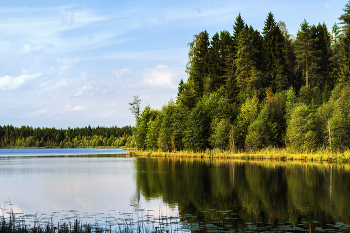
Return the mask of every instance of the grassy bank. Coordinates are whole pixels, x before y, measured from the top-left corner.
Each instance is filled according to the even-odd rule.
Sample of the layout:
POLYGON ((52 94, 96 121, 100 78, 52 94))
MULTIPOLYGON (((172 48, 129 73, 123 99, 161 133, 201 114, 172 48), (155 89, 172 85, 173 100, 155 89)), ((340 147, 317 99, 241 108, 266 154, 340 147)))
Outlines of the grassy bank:
POLYGON ((128 156, 143 157, 163 157, 186 158, 214 158, 223 159, 227 158, 232 159, 255 160, 265 160, 288 161, 298 161, 327 162, 346 163, 350 163, 350 151, 346 151, 341 153, 336 153, 328 151, 321 151, 306 153, 298 153, 290 151, 287 149, 277 149, 265 149, 260 151, 254 152, 242 152, 234 153, 229 151, 213 150, 207 150, 203 152, 180 151, 176 152, 143 151, 137 150, 130 150, 127 154, 128 156))

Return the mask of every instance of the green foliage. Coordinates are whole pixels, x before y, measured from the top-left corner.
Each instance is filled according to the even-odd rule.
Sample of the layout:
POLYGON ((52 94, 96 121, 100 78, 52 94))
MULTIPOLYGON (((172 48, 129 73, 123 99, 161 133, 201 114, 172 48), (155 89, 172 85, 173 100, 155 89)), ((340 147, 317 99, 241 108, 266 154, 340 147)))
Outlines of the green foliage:
POLYGON ((297 60, 296 61, 300 68, 303 72, 303 76, 305 77, 305 82, 307 87, 309 84, 309 78, 310 64, 314 56, 314 52, 312 47, 314 41, 312 37, 310 27, 307 21, 305 19, 304 21, 301 25, 301 30, 298 31, 297 36, 295 43, 295 52, 297 60))
POLYGON ((184 136, 183 141, 185 149, 195 151, 201 151, 207 149, 205 148, 210 148, 209 140, 210 132, 210 127, 211 119, 210 115, 212 110, 206 105, 204 100, 199 101, 189 114, 186 124, 186 127, 184 136))
POLYGON ((291 147, 297 151, 308 151, 316 149, 319 145, 319 136, 317 133, 317 120, 314 112, 310 110, 308 106, 304 103, 300 103, 299 105, 295 107, 292 113, 290 121, 288 123, 286 134, 286 144, 291 147))
POLYGON ((346 87, 342 90, 340 98, 334 103, 334 108, 332 117, 330 120, 330 129, 332 141, 332 148, 343 150, 350 147, 350 114, 349 116, 350 109, 350 87, 346 87))
POLYGON ((209 34, 205 31, 199 34, 194 38, 192 50, 189 54, 190 59, 189 60, 189 75, 188 82, 190 86, 194 93, 196 103, 203 95, 204 91, 204 85, 205 81, 204 79, 208 73, 208 64, 209 54, 208 52, 210 43, 209 40, 209 34))
POLYGON ((172 150, 175 151, 180 150, 184 148, 183 141, 184 134, 186 127, 185 121, 186 122, 187 122, 188 112, 186 108, 184 108, 181 104, 177 104, 174 110, 172 121, 173 121, 172 125, 172 129, 171 142, 172 150))
POLYGON ((212 124, 212 129, 213 133, 211 135, 210 140, 212 148, 217 148, 223 150, 228 150, 230 145, 230 141, 231 139, 230 134, 232 130, 232 126, 229 120, 228 119, 224 119, 218 120, 220 119, 215 119, 212 124))
POLYGON ((140 115, 140 116, 137 121, 136 129, 136 135, 135 135, 137 147, 139 149, 145 150, 147 146, 146 142, 146 138, 150 123, 151 123, 153 119, 157 116, 157 112, 156 110, 152 110, 149 105, 147 105, 140 115))
POLYGON ((332 68, 331 73, 331 75, 333 79, 334 80, 338 79, 340 74, 341 60, 342 59, 340 51, 340 44, 341 36, 340 27, 335 23, 332 28, 332 35, 331 42, 332 56, 330 59, 332 68))
POLYGON ((124 146, 127 140, 132 134, 132 126, 126 126, 121 128, 115 127, 94 127, 76 128, 72 129, 70 128, 66 129, 44 128, 35 128, 27 126, 22 126, 21 128, 13 127, 11 124, 6 126, 0 127, 0 147, 59 147, 63 148, 67 147, 72 148, 84 147, 107 146, 117 147, 124 146))
POLYGON ((350 71, 350 19, 350 2, 348 2, 345 6, 344 10, 344 14, 340 16, 339 20, 341 21, 340 24, 342 24, 342 34, 340 40, 339 52, 341 57, 340 74, 340 81, 343 85, 347 85, 349 83, 350 71))
POLYGON ((170 101, 169 101, 168 105, 163 106, 162 113, 162 118, 163 118, 160 126, 158 142, 158 146, 161 151, 171 151, 172 149, 172 133, 174 129, 172 128, 173 123, 172 119, 173 119, 175 112, 175 108, 176 108, 175 104, 172 100, 170 101))
POLYGON ((262 83, 262 75, 258 68, 258 60, 257 60, 259 52, 259 33, 255 31, 251 26, 249 29, 244 29, 240 34, 238 42, 238 49, 235 62, 236 69, 235 74, 237 86, 242 90, 243 88, 247 92, 250 97, 258 93, 262 83))
POLYGON ((233 29, 233 37, 235 45, 237 46, 237 42, 239 39, 240 34, 246 26, 246 25, 243 19, 242 18, 240 12, 239 14, 236 18, 236 21, 234 22, 233 29))
POLYGON ((162 119, 163 121, 163 116, 161 111, 157 111, 156 117, 148 122, 148 131, 147 131, 145 143, 146 143, 146 148, 150 150, 157 150, 158 148, 158 144, 159 132, 161 127, 162 119))
POLYGON ((334 88, 334 83, 335 85, 336 77, 331 76, 332 70, 332 64, 330 61, 333 52, 331 46, 331 38, 325 23, 321 24, 319 23, 314 29, 314 35, 313 35, 316 39, 315 49, 317 58, 315 62, 315 77, 311 80, 314 87, 318 87, 321 90, 327 86, 334 88))
POLYGON ((254 150, 259 150, 270 146, 275 147, 281 147, 285 145, 283 141, 286 129, 285 109, 286 101, 286 96, 280 93, 275 96, 270 88, 267 92, 267 96, 264 102, 263 108, 261 110, 257 119, 250 124, 248 128, 248 132, 245 143, 247 149, 254 150))
POLYGON ((311 26, 305 21, 301 25, 301 29, 302 30, 298 31, 297 38, 295 42, 295 52, 297 60, 297 63, 302 72, 306 82, 306 86, 311 85, 311 87, 317 87, 321 89, 327 85, 333 87, 336 77, 330 75, 332 72, 332 65, 330 61, 332 57, 332 53, 330 33, 329 33, 325 24, 318 24, 318 26, 313 25, 311 26))
MULTIPOLYGON (((217 32, 210 38, 208 33, 204 31, 195 36, 191 43, 188 55, 189 61, 185 69, 189 76, 187 81, 180 80, 176 102, 171 101, 160 110, 151 110, 149 106, 142 113, 137 121, 135 139, 137 146, 141 149, 168 151, 186 150, 199 151, 215 148, 223 150, 249 150, 254 151, 269 147, 288 147, 301 151, 309 151, 321 148, 340 150, 350 147, 350 129, 347 90, 350 74, 350 29, 349 25, 350 1, 344 8, 345 13, 340 18, 343 26, 341 31, 337 25, 333 27, 333 34, 329 33, 325 24, 309 25, 305 19, 295 39, 289 34, 284 22, 276 22, 271 11, 266 19, 262 34, 245 23, 239 13, 234 24, 232 37, 228 31, 217 32)), ((39 137, 29 143, 42 143, 39 137)), ((56 135, 58 142, 63 135, 56 135)))
POLYGON ((264 56, 263 63, 264 61, 265 82, 265 86, 272 88, 274 92, 279 91, 285 90, 288 84, 288 80, 286 66, 285 55, 283 50, 285 45, 285 39, 280 30, 274 19, 273 14, 270 12, 265 22, 265 25, 262 33, 263 35, 263 44, 264 56))
POLYGON ((320 145, 321 145, 325 148, 332 150, 332 134, 330 120, 332 118, 334 109, 334 102, 332 101, 328 101, 330 102, 325 103, 317 109, 316 115, 317 119, 317 124, 319 141, 320 145))
POLYGON ((244 149, 246 137, 248 130, 249 125, 256 119, 259 113, 259 101, 256 96, 252 98, 248 98, 246 102, 241 106, 240 114, 238 116, 236 121, 234 125, 235 126, 234 131, 235 143, 235 147, 239 149, 244 149))
POLYGON ((297 102, 297 99, 296 94, 293 88, 290 88, 286 93, 286 114, 285 116, 287 124, 290 121, 293 110, 297 102))
POLYGON ((139 119, 140 113, 140 104, 141 100, 137 97, 139 96, 133 96, 134 101, 129 103, 129 104, 131 107, 129 109, 134 115, 137 121, 138 117, 139 119))
POLYGON ((259 150, 268 146, 269 145, 270 137, 269 139, 270 134, 268 132, 268 114, 267 109, 263 108, 261 111, 258 118, 250 124, 248 128, 248 132, 245 141, 245 146, 248 150, 252 150, 254 151, 259 150))
POLYGON ((277 23, 277 27, 278 25, 280 31, 284 38, 284 44, 283 49, 282 49, 285 61, 285 70, 288 77, 288 86, 293 87, 298 87, 302 84, 298 83, 300 82, 297 78, 297 72, 295 72, 296 64, 295 48, 294 37, 288 33, 288 31, 284 22, 280 21, 277 23))
POLYGON ((306 104, 302 103, 295 107, 291 115, 291 118, 288 124, 286 135, 286 144, 291 147, 297 150, 305 149, 304 148, 304 143, 305 135, 306 135, 308 131, 307 124, 307 119, 309 114, 309 110, 306 104))
POLYGON ((344 10, 343 8, 344 14, 339 17, 340 23, 341 24, 343 25, 342 28, 343 31, 346 31, 350 29, 350 0, 345 6, 344 10))

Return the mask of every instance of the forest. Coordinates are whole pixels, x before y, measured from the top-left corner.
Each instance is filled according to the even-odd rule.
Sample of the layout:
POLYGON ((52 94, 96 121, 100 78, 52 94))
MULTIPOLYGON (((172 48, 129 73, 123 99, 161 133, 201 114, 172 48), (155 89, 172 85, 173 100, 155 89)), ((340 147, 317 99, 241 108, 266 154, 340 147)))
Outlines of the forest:
POLYGON ((130 105, 136 119, 136 128, 133 143, 140 150, 176 151, 185 150, 194 152, 215 149, 235 152, 244 151, 256 151, 266 148, 287 148, 296 152, 311 152, 319 150, 326 150, 332 152, 339 152, 350 149, 350 141, 350 0, 346 5, 336 24, 329 30, 325 24, 311 25, 305 19, 295 37, 289 34, 284 22, 276 20, 271 12, 268 14, 261 32, 248 25, 239 13, 233 25, 232 35, 229 31, 221 31, 210 37, 206 30, 196 34, 189 45, 188 62, 186 69, 188 76, 187 81, 180 80, 176 100, 171 100, 160 109, 153 109, 148 104, 141 112, 139 108, 140 100, 136 95, 130 105))
POLYGON ((0 126, 0 148, 23 147, 48 147, 46 148, 55 147, 65 148, 98 147, 104 146, 115 147, 125 146, 128 139, 132 134, 132 126, 126 126, 121 128, 115 127, 92 127, 90 126, 82 128, 72 128, 64 129, 46 128, 23 126, 19 128, 11 125, 0 126))

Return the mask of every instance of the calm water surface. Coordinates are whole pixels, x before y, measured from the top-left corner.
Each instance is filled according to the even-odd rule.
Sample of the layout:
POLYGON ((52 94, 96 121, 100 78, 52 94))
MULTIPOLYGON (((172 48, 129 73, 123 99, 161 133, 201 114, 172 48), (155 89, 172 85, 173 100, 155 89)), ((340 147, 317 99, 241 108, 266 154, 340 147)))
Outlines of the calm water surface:
POLYGON ((114 149, 105 149, 85 148, 42 148, 38 149, 0 149, 0 157, 19 156, 62 156, 83 155, 87 155, 108 154, 125 154, 126 151, 118 148, 114 149))
POLYGON ((333 228, 333 230, 338 230, 349 232, 350 216, 350 165, 319 164, 315 163, 256 162, 211 160, 175 159, 137 159, 136 182, 143 195, 147 198, 161 197, 165 203, 176 204, 182 217, 188 221, 202 221, 206 223, 218 222, 223 225, 232 226, 236 229, 250 225, 256 227, 268 224, 274 227, 281 227, 291 226, 317 230, 333 228))
POLYGON ((349 232, 350 216, 350 165, 343 165, 296 163, 270 162, 249 162, 239 161, 151 158, 127 158, 109 154, 90 155, 93 152, 86 152, 89 156, 82 157, 83 150, 77 151, 69 156, 62 150, 58 152, 50 149, 46 155, 42 150, 37 154, 28 152, 12 151, 6 153, 0 149, 0 199, 2 208, 9 207, 8 199, 15 204, 11 206, 16 212, 54 214, 58 218, 77 215, 83 219, 111 216, 141 211, 144 215, 161 216, 179 216, 184 223, 193 223, 192 227, 222 227, 222 229, 250 229, 258 231, 263 230, 266 225, 276 228, 311 229, 322 231, 322 229, 332 229, 345 232, 349 232))

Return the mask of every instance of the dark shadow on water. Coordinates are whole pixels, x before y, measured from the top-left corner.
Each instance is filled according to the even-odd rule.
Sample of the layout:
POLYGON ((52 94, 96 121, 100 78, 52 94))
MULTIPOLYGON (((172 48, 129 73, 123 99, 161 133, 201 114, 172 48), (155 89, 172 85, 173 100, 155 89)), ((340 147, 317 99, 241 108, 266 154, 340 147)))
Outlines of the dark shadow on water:
POLYGON ((203 226, 211 227, 217 230, 223 230, 266 231, 279 229, 284 232, 313 231, 322 231, 328 229, 332 231, 339 229, 343 232, 349 232, 350 218, 350 166, 326 164, 291 163, 251 162, 236 161, 159 158, 137 158, 135 162, 137 186, 140 192, 146 199, 161 198, 164 203, 177 206, 182 221, 203 226))

